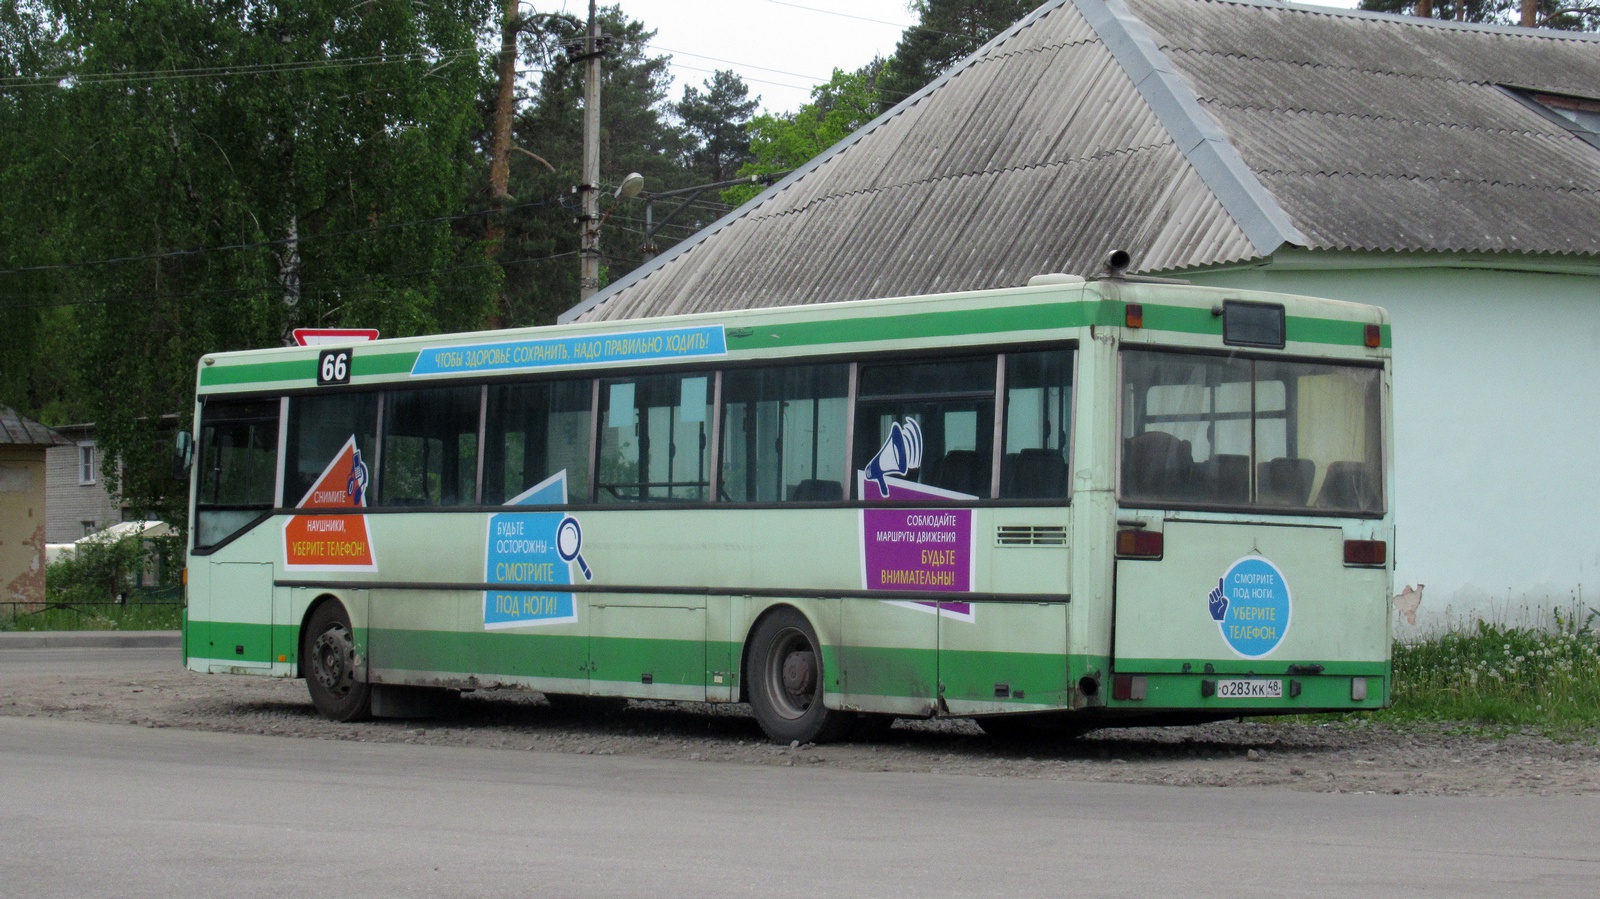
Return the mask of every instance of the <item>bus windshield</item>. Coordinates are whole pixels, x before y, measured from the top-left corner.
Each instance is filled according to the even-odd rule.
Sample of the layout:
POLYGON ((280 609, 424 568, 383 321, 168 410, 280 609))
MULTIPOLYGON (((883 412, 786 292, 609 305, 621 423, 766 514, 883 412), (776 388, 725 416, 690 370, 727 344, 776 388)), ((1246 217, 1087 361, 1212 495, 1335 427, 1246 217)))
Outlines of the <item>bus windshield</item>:
POLYGON ((1373 367, 1129 349, 1123 355, 1121 494, 1130 505, 1186 505, 1311 510, 1319 514, 1379 514, 1383 509, 1381 465, 1381 370, 1373 367))

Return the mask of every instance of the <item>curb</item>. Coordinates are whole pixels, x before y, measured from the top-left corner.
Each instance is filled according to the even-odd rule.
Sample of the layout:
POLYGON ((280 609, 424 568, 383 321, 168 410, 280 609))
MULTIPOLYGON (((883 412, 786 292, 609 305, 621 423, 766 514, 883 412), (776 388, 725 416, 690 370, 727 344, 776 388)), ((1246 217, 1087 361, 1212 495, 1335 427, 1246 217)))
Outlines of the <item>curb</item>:
POLYGON ((165 648, 178 649, 181 645, 181 631, 54 631, 50 632, 0 632, 0 649, 117 648, 165 648))

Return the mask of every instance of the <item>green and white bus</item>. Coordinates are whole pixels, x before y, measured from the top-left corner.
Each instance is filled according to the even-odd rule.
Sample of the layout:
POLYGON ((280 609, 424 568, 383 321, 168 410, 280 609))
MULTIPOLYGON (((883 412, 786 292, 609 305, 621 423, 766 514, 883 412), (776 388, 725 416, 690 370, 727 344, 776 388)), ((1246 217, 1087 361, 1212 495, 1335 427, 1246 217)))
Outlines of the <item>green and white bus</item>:
POLYGON ((1390 329, 1383 309, 1328 300, 1122 279, 1048 275, 1014 289, 206 355, 199 363, 183 654, 192 671, 305 678, 317 709, 335 719, 409 713, 444 691, 514 688, 551 695, 750 704, 763 731, 777 742, 824 740, 895 718, 972 717, 991 733, 1380 708, 1391 695, 1390 329))

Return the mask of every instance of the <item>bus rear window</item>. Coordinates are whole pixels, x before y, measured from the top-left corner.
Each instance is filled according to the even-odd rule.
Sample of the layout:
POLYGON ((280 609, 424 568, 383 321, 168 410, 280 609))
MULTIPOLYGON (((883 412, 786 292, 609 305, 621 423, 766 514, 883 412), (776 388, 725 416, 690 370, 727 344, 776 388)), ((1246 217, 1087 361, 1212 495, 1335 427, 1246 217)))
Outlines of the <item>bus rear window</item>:
POLYGON ((1375 514, 1382 511, 1381 370, 1371 367, 1130 350, 1123 357, 1121 496, 1133 505, 1247 506, 1353 514, 1375 514))

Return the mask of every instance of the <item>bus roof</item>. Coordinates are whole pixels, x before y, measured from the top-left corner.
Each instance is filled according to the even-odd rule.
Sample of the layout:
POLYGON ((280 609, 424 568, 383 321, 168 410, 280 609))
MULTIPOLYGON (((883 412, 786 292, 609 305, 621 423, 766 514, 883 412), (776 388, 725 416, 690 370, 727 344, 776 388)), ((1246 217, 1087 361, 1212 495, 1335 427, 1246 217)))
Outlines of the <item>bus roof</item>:
POLYGON ((1387 312, 1378 307, 1335 300, 1232 289, 1114 279, 1086 281, 1046 275, 1030 286, 904 298, 893 298, 390 339, 339 346, 288 347, 206 354, 200 361, 196 385, 200 395, 310 389, 330 384, 375 385, 447 378, 492 379, 506 376, 662 365, 859 354, 863 352, 1024 343, 1070 339, 1072 329, 1125 326, 1128 305, 1142 306, 1144 338, 1177 345, 1222 347, 1221 304, 1229 300, 1283 305, 1288 354, 1361 358, 1386 358, 1390 341, 1387 312), (336 381, 319 377, 319 361, 343 349, 347 367, 336 381), (1371 350, 1363 343, 1366 324, 1380 327, 1380 347, 1371 350))

